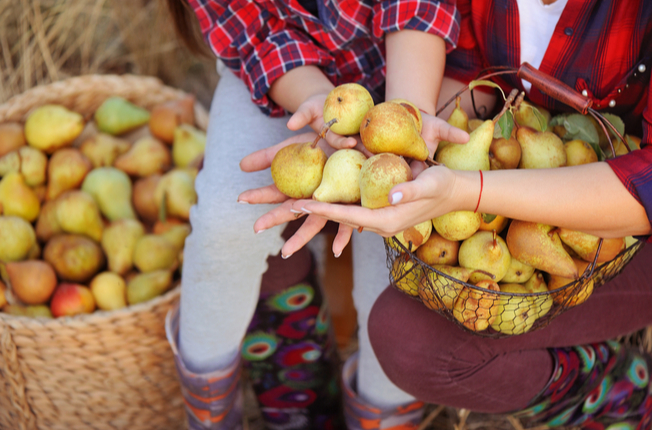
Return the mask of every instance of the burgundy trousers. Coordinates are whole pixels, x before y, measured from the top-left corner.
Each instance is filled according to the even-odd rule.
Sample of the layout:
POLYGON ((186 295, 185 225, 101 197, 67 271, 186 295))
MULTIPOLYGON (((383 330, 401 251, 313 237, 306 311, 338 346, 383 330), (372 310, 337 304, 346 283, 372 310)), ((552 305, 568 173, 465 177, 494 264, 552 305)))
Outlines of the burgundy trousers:
POLYGON ((437 313, 392 287, 388 287, 379 298, 372 309, 369 320, 369 334, 372 346, 385 373, 399 387, 423 401, 488 413, 505 413, 523 409, 544 387, 551 377, 553 362, 547 348, 570 346, 604 341, 636 331, 652 324, 652 245, 646 245, 615 279, 596 289, 586 302, 561 314, 546 327, 529 333, 498 339, 482 337, 466 331, 437 313))

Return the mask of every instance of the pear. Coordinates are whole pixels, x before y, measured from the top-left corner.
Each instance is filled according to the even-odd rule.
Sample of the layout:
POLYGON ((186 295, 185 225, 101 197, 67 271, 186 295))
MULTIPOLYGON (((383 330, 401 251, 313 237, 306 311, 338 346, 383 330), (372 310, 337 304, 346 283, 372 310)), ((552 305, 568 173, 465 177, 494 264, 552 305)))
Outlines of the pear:
POLYGON ((407 109, 411 116, 414 121, 417 131, 421 134, 423 123, 421 112, 416 105, 409 101, 405 99, 399 98, 388 100, 392 103, 397 103, 407 109))
POLYGON ((74 140, 80 135, 84 128, 85 122, 82 116, 78 113, 70 110, 63 106, 54 104, 46 104, 38 107, 28 115, 24 128, 25 137, 29 145, 42 151, 49 154, 60 148, 71 145, 74 140))
POLYGON ((99 131, 113 135, 120 135, 137 128, 148 123, 150 116, 150 112, 121 97, 116 96, 105 99, 95 112, 94 119, 99 131))
POLYGON ((495 232, 478 231, 468 239, 464 240, 460 246, 458 258, 461 266, 474 270, 479 270, 470 275, 470 282, 474 284, 489 277, 480 271, 486 272, 494 276, 491 280, 498 282, 504 277, 511 263, 511 255, 503 238, 499 236, 495 232))
POLYGON ((133 256, 136 243, 145 233, 145 229, 140 221, 133 219, 118 219, 105 228, 101 241, 101 246, 106 256, 108 263, 108 269, 120 275, 125 275, 133 266, 133 256))
POLYGON ((195 95, 188 95, 181 98, 168 101, 154 107, 151 111, 151 115, 148 123, 151 134, 166 144, 172 144, 174 139, 174 132, 178 125, 185 124, 195 124, 195 112, 194 114, 195 99, 195 95))
POLYGON ((482 125, 470 133, 469 141, 464 144, 449 144, 436 153, 436 161, 451 169, 458 170, 490 170, 489 151, 493 139, 493 135, 495 126, 493 120, 485 120, 482 125))
POLYGON ((518 283, 508 283, 504 284, 500 284, 500 291, 507 294, 501 294, 498 299, 497 308, 497 314, 491 325, 492 329, 498 332, 510 335, 515 335, 528 332, 538 318, 537 308, 533 303, 533 298, 525 295, 530 293, 524 286, 518 283))
POLYGON ((543 274, 536 269, 533 275, 523 284, 528 292, 534 294, 531 296, 533 305, 535 306, 538 317, 542 317, 548 313, 554 304, 552 296, 548 292, 548 288, 543 274))
POLYGON ((129 150, 115 159, 113 166, 125 172, 129 175, 135 177, 143 177, 155 174, 159 174, 168 170, 172 162, 169 148, 157 139, 150 136, 145 136, 135 141, 129 150))
MULTIPOLYGON (((426 242, 430 236, 432 231, 432 224, 431 220, 427 220, 403 231, 395 235, 394 239, 398 241, 404 248, 410 252, 413 252, 426 242)), ((392 239, 388 243, 396 250, 403 251, 392 239)))
MULTIPOLYGON (((461 106, 461 97, 457 96, 455 101, 456 105, 447 120, 448 124, 449 124, 464 131, 468 131, 470 132, 473 130, 469 130, 469 119, 468 115, 461 106)), ((439 143, 437 148, 437 152, 439 152, 447 145, 451 142, 441 140, 439 143)), ((482 122, 481 120, 477 120, 479 126, 482 122)))
POLYGON ((510 265, 506 273, 502 278, 501 282, 506 283, 517 283, 521 284, 526 282, 534 274, 535 268, 524 263, 513 257, 511 259, 510 265))
POLYGON ((18 172, 22 174, 27 185, 31 187, 36 187, 45 184, 46 180, 46 175, 48 163, 48 158, 43 152, 35 148, 28 146, 23 146, 6 154, 0 158, 0 177, 10 172, 18 172))
POLYGON ((190 209, 197 201, 197 194, 194 187, 194 179, 188 171, 181 169, 174 169, 163 175, 157 184, 154 195, 154 198, 158 208, 163 211, 168 216, 177 217, 184 220, 189 220, 190 209))
POLYGON ((4 306, 7 305, 7 295, 8 295, 6 286, 1 280, 0 283, 0 309, 3 309, 4 306))
POLYGON ((430 236, 423 245, 420 246, 416 251, 417 258, 430 266, 439 265, 445 265, 454 266, 458 264, 458 253, 460 242, 458 241, 452 241, 444 238, 435 231, 433 231, 430 236))
POLYGON ((469 269, 457 266, 443 265, 432 265, 435 270, 427 272, 426 276, 422 277, 419 287, 419 296, 425 305, 431 309, 435 310, 444 309, 452 310, 456 300, 460 292, 464 286, 462 283, 468 281, 472 271, 469 269))
POLYGON ((5 262, 12 261, 19 261, 25 259, 36 243, 36 234, 31 224, 22 218, 15 216, 0 216, 0 260, 5 262))
POLYGON ((43 259, 52 265, 59 279, 69 281, 83 283, 88 281, 105 265, 105 257, 99 245, 94 241, 84 236, 75 234, 60 234, 51 238, 44 247, 43 254, 43 259))
POLYGON ((206 133, 188 124, 182 124, 175 129, 172 150, 172 159, 175 166, 180 167, 187 167, 199 156, 203 155, 206 144, 206 133))
POLYGON ((127 141, 105 133, 99 133, 81 142, 79 149, 90 161, 94 168, 108 166, 112 166, 117 157, 123 154, 129 150, 132 145, 127 141))
MULTIPOLYGON (((585 302, 591 295, 594 289, 595 281, 592 277, 582 281, 578 282, 571 286, 567 286, 576 280, 574 279, 555 275, 551 275, 547 286, 555 303, 559 304, 566 307, 573 307, 585 302)), ((587 269, 590 263, 579 259, 572 259, 576 266, 578 273, 583 274, 587 269)))
POLYGON ((137 239, 133 251, 133 265, 142 273, 165 269, 175 269, 178 262, 177 257, 179 249, 171 242, 163 236, 152 234, 145 234, 137 239))
POLYGON ((19 216, 30 222, 36 221, 40 211, 40 202, 35 192, 26 184, 22 174, 15 172, 9 172, 0 181, 0 211, 5 215, 14 215, 19 216))
POLYGON ((469 133, 473 131, 479 127, 484 122, 482 119, 474 118, 468 120, 468 131, 469 133))
POLYGON ((548 273, 575 279, 578 275, 577 270, 570 256, 563 246, 556 229, 552 226, 544 224, 517 220, 512 220, 507 232, 506 241, 512 257, 535 268, 548 273))
POLYGON ((408 110, 399 103, 384 102, 371 107, 364 117, 360 129, 360 137, 365 148, 374 154, 391 153, 423 161, 429 157, 429 150, 418 130, 413 117, 408 110))
POLYGON ((155 196, 155 190, 162 176, 155 174, 136 180, 133 184, 132 203, 139 218, 146 223, 155 223, 159 218, 159 209, 156 203, 155 196))
POLYGON ((164 231, 160 233, 156 233, 156 226, 154 229, 155 234, 158 234, 166 239, 176 247, 177 252, 182 250, 184 247, 186 238, 191 232, 191 228, 190 224, 186 223, 180 223, 182 224, 172 225, 164 231))
MULTIPOLYGON (((619 139, 612 139, 615 153, 616 156, 627 154, 629 151, 626 145, 619 139)), ((625 134, 625 138, 629 145, 633 145, 635 150, 640 149, 641 143, 641 138, 629 134, 625 134)), ((612 153, 610 148, 607 148, 606 154, 608 158, 612 158, 612 153)))
POLYGON ((334 152, 327 160, 324 166, 321 183, 313 193, 313 199, 321 202, 338 203, 356 203, 360 202, 360 171, 367 158, 363 153, 354 149, 341 149, 334 152))
POLYGON ((13 305, 8 305, 3 308, 3 312, 11 315, 24 316, 32 318, 53 318, 53 315, 50 309, 47 305, 29 305, 25 306, 17 304, 11 304, 13 305))
POLYGON ((58 222, 56 207, 56 200, 51 201, 46 201, 41 208, 41 210, 36 223, 35 230, 37 239, 43 242, 47 242, 50 238, 56 234, 64 232, 58 222))
POLYGON ((127 306, 126 295, 126 281, 119 275, 112 272, 102 272, 95 276, 90 282, 89 287, 98 308, 102 310, 113 310, 123 308, 127 306))
POLYGON ((47 200, 53 200, 66 191, 79 188, 87 174, 94 168, 91 161, 76 148, 63 148, 55 152, 50 159, 48 171, 48 181, 46 197, 47 200))
POLYGON ((132 205, 132 184, 127 174, 120 170, 114 167, 100 167, 92 170, 86 177, 81 185, 81 189, 91 195, 98 204, 100 211, 108 220, 113 221, 124 218, 135 219, 136 215, 135 211, 132 205))
POLYGON ((489 160, 491 170, 515 169, 519 166, 522 153, 521 146, 512 132, 512 136, 508 139, 501 138, 493 139, 489 149, 489 160))
POLYGON ((566 152, 567 166, 572 166, 586 164, 596 162, 598 161, 598 157, 594 149, 585 141, 579 139, 575 139, 563 144, 566 152))
POLYGON ((6 263, 6 270, 8 277, 9 284, 14 295, 24 304, 33 305, 44 304, 48 302, 54 291, 57 285, 56 273, 50 264, 45 261, 39 260, 25 260, 27 261, 12 262, 6 263))
MULTIPOLYGON (((564 228, 559 228, 558 233, 561 240, 567 245, 582 259, 589 262, 593 262, 599 245, 600 238, 590 234, 564 228)), ((600 249, 600 253, 597 259, 598 263, 609 261, 616 257, 619 253, 625 249, 625 238, 612 238, 610 239, 604 239, 600 249)))
POLYGON ((414 297, 418 297, 419 284, 424 274, 420 266, 413 261, 408 254, 401 254, 393 261, 391 272, 391 278, 394 282, 394 286, 403 292, 414 297))
POLYGON ((26 145, 26 141, 24 133, 24 129, 23 125, 17 122, 7 122, 0 124, 0 157, 21 147, 26 145))
POLYGON ((481 218, 481 222, 479 230, 484 231, 491 231, 495 230, 499 235, 503 231, 508 224, 510 220, 502 215, 497 215, 490 221, 486 223, 484 214, 481 218))
POLYGON ((338 134, 346 136, 358 134, 362 120, 368 110, 374 106, 373 100, 368 90, 364 87, 356 83, 346 83, 333 88, 328 94, 325 100, 323 108, 323 119, 326 124, 334 119, 338 121, 330 126, 330 130, 338 134))
POLYGON ((566 156, 566 152, 563 141, 557 135, 550 131, 544 132, 540 132, 528 127, 519 127, 516 133, 517 139, 521 146, 522 153, 519 168, 531 169, 546 168, 552 168, 565 166, 567 162, 566 156))
POLYGON ((537 131, 546 131, 551 118, 551 114, 547 110, 526 101, 522 101, 518 108, 514 113, 514 120, 519 125, 529 127, 537 131), (535 109, 538 111, 539 115, 535 114, 535 109))
POLYGON ((477 289, 473 289, 467 286, 463 287, 454 303, 453 311, 453 315, 463 326, 472 331, 484 331, 492 324, 498 315, 499 295, 490 291, 501 291, 496 281, 482 280, 475 285, 488 291, 484 291, 477 289))
POLYGON ((152 272, 137 274, 127 282, 127 302, 132 305, 150 300, 165 293, 172 286, 172 272, 168 270, 157 270, 152 272))
POLYGON ((440 235, 445 238, 452 241, 457 241, 464 240, 470 237, 479 230, 482 220, 482 214, 470 211, 454 211, 432 219, 433 226, 440 235))
POLYGON ((56 201, 56 223, 65 233, 73 233, 87 236, 99 243, 103 235, 104 225, 98 205, 92 196, 87 192, 80 190, 72 190, 61 195, 56 201))
POLYGON ((394 186, 400 183, 407 182, 412 180, 412 173, 409 166, 402 156, 390 153, 382 153, 373 156, 365 161, 360 171, 360 182, 361 204, 364 207, 374 209, 389 206, 389 193, 394 186))
POLYGON ((327 156, 321 148, 316 145, 317 140, 313 142, 295 143, 287 146, 278 151, 274 157, 271 164, 271 173, 272 179, 279 191, 289 197, 297 199, 310 198, 319 186, 322 180, 324 166, 327 160, 327 156))

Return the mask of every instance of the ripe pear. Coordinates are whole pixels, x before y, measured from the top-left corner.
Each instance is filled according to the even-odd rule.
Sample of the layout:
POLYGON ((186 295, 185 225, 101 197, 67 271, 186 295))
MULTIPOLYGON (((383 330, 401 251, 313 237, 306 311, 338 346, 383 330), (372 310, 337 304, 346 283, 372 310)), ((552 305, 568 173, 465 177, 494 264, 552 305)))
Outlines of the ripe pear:
POLYGON ((186 223, 180 223, 182 224, 172 225, 164 231, 160 233, 156 233, 156 226, 154 229, 155 234, 158 234, 166 239, 176 247, 177 251, 181 251, 184 247, 186 238, 191 232, 191 228, 190 224, 186 223))
POLYGON ((182 124, 189 124, 191 125, 195 123, 195 112, 194 114, 195 99, 195 95, 188 95, 178 99, 170 100, 152 108, 148 125, 152 135, 167 144, 173 144, 175 128, 182 124))
POLYGON ((11 315, 24 316, 32 318, 53 318, 53 315, 50 309, 47 305, 29 305, 25 306, 17 304, 13 304, 5 306, 2 310, 6 313, 11 315))
POLYGON ((460 292, 454 304, 453 311, 453 315, 463 326, 472 331, 484 331, 492 324, 498 315, 499 295, 491 292, 492 291, 500 292, 500 289, 497 282, 488 280, 482 280, 475 285, 488 291, 483 291, 465 286, 460 292))
POLYGON ((156 187, 154 197, 158 208, 163 210, 167 216, 177 217, 184 220, 188 220, 191 207, 197 202, 197 194, 194 187, 194 178, 188 171, 181 169, 173 169, 162 176, 156 187))
MULTIPOLYGON (((473 131, 469 129, 469 120, 468 115, 460 105, 461 97, 457 96, 455 101, 456 105, 447 120, 448 124, 449 124, 464 131, 469 131, 469 132, 473 131)), ((439 152, 447 145, 451 142, 441 140, 439 143, 437 148, 437 152, 439 152)), ((482 122, 481 120, 477 120, 479 126, 482 122)))
MULTIPOLYGON (((410 252, 413 252, 426 242, 430 236, 433 228, 431 220, 427 220, 396 234, 394 237, 406 249, 410 252)), ((403 251, 392 239, 388 243, 396 250, 403 251)))
POLYGON ((512 256, 511 262, 506 274, 502 278, 501 282, 508 283, 517 283, 521 284, 526 282, 533 274, 535 270, 532 266, 526 264, 513 257, 512 256))
POLYGON ((0 309, 1 311, 6 304, 7 306, 7 295, 8 295, 6 286, 1 280, 0 283, 0 309))
POLYGON ((417 131, 421 134, 423 123, 421 112, 416 105, 406 99, 396 98, 388 101, 392 103, 397 103, 406 108, 411 115, 416 127, 417 131))
POLYGON ((476 118, 474 118, 468 120, 468 131, 469 133, 473 131, 479 127, 484 121, 480 119, 476 118))
POLYGON ((458 258, 461 266, 474 270, 478 270, 470 275, 470 282, 474 284, 484 279, 490 279, 498 283, 505 276, 511 263, 511 255, 504 240, 494 232, 478 231, 468 239, 464 240, 460 246, 458 258), (491 278, 480 271, 487 272, 495 277, 491 278))
POLYGON ((400 183, 407 182, 412 180, 412 173, 409 166, 402 156, 390 153, 382 153, 373 156, 365 161, 360 171, 360 183, 361 203, 362 207, 374 209, 389 206, 389 193, 394 186, 400 183))
POLYGON ((512 132, 512 136, 508 139, 501 138, 493 139, 489 149, 489 160, 491 170, 516 169, 519 165, 522 153, 521 146, 512 132))
POLYGON ((360 200, 360 172, 363 164, 368 159, 363 153, 354 149, 341 149, 334 152, 327 160, 324 166, 321 183, 314 192, 312 196, 314 200, 332 203, 358 203, 360 200))
POLYGON ((113 135, 120 135, 137 128, 148 123, 150 116, 150 112, 121 97, 116 96, 105 99, 95 112, 94 117, 96 125, 101 132, 107 133, 113 135))
POLYGON ((552 168, 565 166, 567 162, 566 156, 566 152, 563 141, 557 135, 550 131, 544 132, 540 132, 528 127, 519 127, 516 133, 517 139, 521 146, 522 153, 519 168, 533 169, 544 168, 552 168))
POLYGON ((565 147, 567 161, 566 166, 572 166, 586 164, 596 162, 598 161, 598 157, 594 149, 585 141, 578 139, 574 139, 564 144, 564 149, 565 147))
POLYGON ((47 242, 53 235, 64 232, 58 222, 56 207, 56 200, 51 201, 46 201, 41 208, 41 210, 36 223, 35 230, 37 239, 43 242, 47 242))
POLYGON ((29 145, 42 151, 49 154, 60 148, 71 145, 74 140, 80 135, 84 128, 85 122, 82 116, 78 113, 70 110, 63 106, 54 104, 46 104, 38 107, 29 114, 24 127, 25 137, 29 145))
MULTIPOLYGON (((591 278, 578 282, 573 285, 569 286, 575 279, 555 275, 551 275, 547 286, 555 303, 559 304, 566 307, 573 307, 585 302, 591 295, 594 289, 595 279, 591 278)), ((587 269, 590 263, 579 259, 572 259, 576 266, 578 273, 583 274, 587 269)))
POLYGON ((131 146, 129 142, 123 139, 104 133, 99 133, 81 142, 79 149, 90 161, 94 168, 108 166, 112 166, 117 157, 127 152, 131 146))
POLYGON ((30 222, 36 221, 40 211, 40 202, 34 190, 27 185, 22 174, 15 172, 8 172, 0 181, 0 212, 6 215, 16 215, 30 222))
POLYGON ((83 235, 88 237, 99 243, 103 235, 104 225, 99 208, 94 198, 88 193, 82 190, 73 190, 65 193, 58 197, 56 201, 56 221, 61 230, 67 233, 73 233, 83 235))
POLYGON ((142 273, 165 269, 175 269, 178 262, 177 257, 179 249, 171 242, 163 236, 152 234, 145 234, 137 239, 133 251, 133 265, 142 273))
POLYGON ((47 200, 53 200, 66 191, 79 188, 87 174, 94 168, 91 161, 76 148, 64 148, 58 150, 51 156, 48 169, 48 181, 46 197, 47 200))
POLYGON ((281 193, 289 197, 297 199, 310 198, 321 183, 324 167, 327 160, 327 156, 321 148, 316 145, 316 142, 293 143, 279 150, 274 157, 271 164, 271 175, 274 183, 281 193))
POLYGON ((493 120, 485 120, 482 125, 470 133, 469 141, 464 144, 449 144, 436 153, 436 161, 451 169, 458 170, 490 170, 489 151, 493 139, 493 135, 495 126, 493 120))
POLYGON ((364 87, 356 83, 347 83, 338 86, 332 89, 327 96, 323 108, 323 119, 326 124, 334 119, 338 120, 329 128, 334 132, 341 135, 354 135, 359 133, 362 120, 368 110, 374 106, 373 100, 368 90, 364 87))
POLYGON ((552 226, 544 224, 517 220, 512 220, 507 232, 506 241, 512 257, 535 268, 548 273, 575 279, 578 275, 577 270, 570 256, 563 246, 556 229, 552 226))
POLYGON ((482 220, 482 214, 470 211, 454 211, 432 219, 433 226, 437 232, 443 237, 449 240, 456 241, 464 240, 470 237, 479 230, 482 220))
MULTIPOLYGON (((625 138, 628 142, 629 145, 625 145, 620 139, 612 139, 615 153, 616 156, 627 154, 629 151, 627 147, 628 146, 634 145, 633 150, 640 149, 641 142, 641 138, 629 134, 625 134, 625 138)), ((610 148, 606 149, 606 154, 608 158, 612 158, 612 153, 610 148)))
POLYGON ((24 133, 24 129, 23 125, 17 122, 5 122, 0 125, 0 157, 21 147, 26 145, 26 141, 24 133))
POLYGON ((494 219, 489 222, 485 222, 485 217, 484 214, 481 218, 481 224, 478 230, 485 231, 491 231, 496 230, 497 233, 500 234, 508 224, 510 220, 502 215, 496 215, 494 219))
POLYGON ((5 262, 12 261, 19 261, 25 259, 33 247, 36 243, 36 235, 31 224, 22 218, 15 216, 0 216, 0 260, 5 262))
POLYGON ((500 284, 500 290, 503 294, 499 295, 497 307, 497 314, 491 325, 492 329, 498 332, 510 335, 515 335, 528 332, 538 318, 537 308, 533 303, 533 298, 521 294, 530 294, 526 287, 518 283, 507 283, 505 284, 500 284))
POLYGON ((132 204, 132 184, 130 179, 126 173, 114 167, 100 167, 92 170, 86 177, 81 185, 81 189, 91 195, 96 201, 101 212, 108 220, 113 221, 126 218, 132 219, 136 219, 136 214, 132 204))
POLYGON ((57 285, 57 280, 55 271, 48 262, 41 260, 25 260, 27 261, 10 262, 6 264, 6 270, 8 277, 9 284, 13 293, 19 300, 25 304, 32 305, 44 304, 48 302, 57 285))
MULTIPOLYGON (((567 245, 582 259, 589 262, 593 262, 599 245, 600 238, 590 234, 564 228, 559 228, 558 233, 561 240, 567 245)), ((625 238, 612 238, 610 239, 604 239, 600 249, 600 253, 597 260, 598 263, 609 261, 616 257, 619 253, 625 249, 625 238)))
POLYGON ((43 152, 35 148, 28 146, 23 146, 6 154, 0 158, 0 177, 10 172, 18 172, 23 175, 26 184, 31 187, 36 187, 45 184, 46 180, 46 175, 48 164, 48 158, 43 152))
POLYGON ((99 245, 94 241, 84 236, 75 234, 60 234, 51 238, 46 244, 43 251, 43 259, 51 264, 55 270, 59 279, 69 281, 83 283, 88 281, 105 265, 105 257, 99 245))
POLYGON ((135 141, 128 151, 118 156, 114 161, 113 166, 125 172, 129 175, 135 177, 143 177, 155 174, 160 174, 168 170, 172 162, 170 150, 167 146, 157 139, 150 136, 145 136, 135 141))
POLYGON ((96 304, 99 309, 108 311, 123 308, 127 306, 126 297, 126 281, 119 275, 112 272, 102 272, 95 276, 91 281, 89 285, 90 290, 94 298, 96 304))
POLYGON ((141 222, 135 219, 129 219, 125 218, 114 221, 105 228, 101 241, 101 246, 106 256, 108 263, 108 269, 120 275, 125 275, 133 266, 133 256, 136 243, 145 233, 145 229, 141 222))
POLYGON ((365 148, 374 154, 391 153, 423 161, 429 157, 429 150, 419 132, 410 112, 399 103, 384 102, 371 107, 364 117, 360 129, 360 137, 365 148))
POLYGON ((551 114, 547 110, 523 100, 514 114, 514 118, 517 124, 521 126, 526 126, 538 131, 546 131, 551 118, 551 114), (535 114, 534 109, 538 110, 540 115, 535 114))
POLYGON ((127 302, 132 305, 150 300, 165 293, 172 286, 172 271, 166 270, 157 270, 152 272, 137 274, 127 281, 127 302))
POLYGON ((136 180, 133 184, 132 203, 139 218, 146 223, 155 223, 159 218, 159 208, 156 203, 155 196, 155 190, 162 176, 155 174, 136 180))
POLYGON ((206 142, 206 133, 189 124, 182 124, 175 129, 172 150, 172 157, 174 165, 178 167, 185 167, 189 166, 191 162, 204 153, 206 142))
POLYGON ((82 284, 64 282, 59 284, 54 293, 50 303, 50 307, 53 317, 71 316, 91 313, 95 310, 96 306, 94 298, 89 288, 82 284))
POLYGON ((394 282, 394 286, 403 292, 411 296, 416 297, 418 296, 419 283, 424 275, 423 271, 419 265, 414 263, 408 254, 401 254, 393 261, 391 272, 391 278, 394 282))
POLYGON ((543 273, 537 270, 533 274, 524 284, 529 293, 533 293, 532 300, 534 306, 536 306, 537 316, 542 317, 548 313, 554 304, 552 296, 548 292, 548 288, 543 273))
POLYGON ((458 253, 460 242, 446 239, 435 231, 433 231, 425 243, 416 250, 416 254, 419 259, 430 266, 439 265, 443 265, 456 266, 458 263, 458 253))
POLYGON ((441 265, 433 265, 434 270, 427 273, 421 280, 419 288, 419 296, 427 307, 434 310, 445 309, 452 310, 455 302, 460 292, 464 286, 462 283, 468 281, 472 271, 469 269, 457 266, 441 265))

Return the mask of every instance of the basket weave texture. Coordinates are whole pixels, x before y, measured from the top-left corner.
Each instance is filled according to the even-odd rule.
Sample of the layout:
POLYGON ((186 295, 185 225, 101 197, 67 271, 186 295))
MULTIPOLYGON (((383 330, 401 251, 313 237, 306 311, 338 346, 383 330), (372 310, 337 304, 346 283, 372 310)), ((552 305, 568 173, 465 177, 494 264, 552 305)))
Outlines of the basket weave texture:
MULTIPOLYGON (((97 429, 185 429, 185 413, 171 349, 166 339, 164 323, 167 312, 179 299, 181 287, 177 286, 165 294, 147 302, 108 312, 100 311, 90 314, 54 319, 37 319, 0 313, 0 429, 46 429, 50 430, 97 429)), ((32 89, 12 98, 0 106, 0 121, 24 121, 31 109, 47 103, 60 104, 89 117, 108 96, 121 96, 148 110, 159 103, 185 96, 184 92, 164 85, 158 79, 147 77, 94 75, 77 77, 32 89)))

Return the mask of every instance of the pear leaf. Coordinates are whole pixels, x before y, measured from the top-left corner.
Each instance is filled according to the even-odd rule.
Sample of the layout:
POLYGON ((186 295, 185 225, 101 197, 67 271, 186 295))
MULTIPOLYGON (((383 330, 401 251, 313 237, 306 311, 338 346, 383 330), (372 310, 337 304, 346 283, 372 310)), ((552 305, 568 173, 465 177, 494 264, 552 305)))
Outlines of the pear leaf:
POLYGON ((514 127, 514 118, 512 112, 508 110, 499 118, 498 123, 500 127, 501 137, 507 140, 511 137, 512 131, 514 127))
POLYGON ((498 215, 482 213, 482 218, 484 222, 488 224, 495 220, 495 219, 497 216, 498 215))
POLYGON ((497 84, 491 81, 485 80, 474 80, 469 83, 469 90, 473 90, 475 88, 479 86, 487 86, 499 89, 502 95, 504 100, 506 100, 506 97, 504 92, 501 87, 497 84))
MULTIPOLYGON (((609 113, 605 113, 601 115, 603 115, 616 129, 620 134, 624 136, 625 132, 625 125, 623 121, 619 116, 609 113)), ((607 129, 612 133, 613 133, 609 128, 607 125, 607 129)))
POLYGON ((599 144, 599 136, 595 126, 588 116, 577 113, 566 115, 561 115, 556 117, 551 120, 551 126, 558 125, 563 125, 566 130, 566 134, 564 134, 563 139, 566 142, 577 139, 582 140, 590 144, 595 151, 600 161, 603 161, 606 157, 599 144))
POLYGON ((533 111, 533 112, 539 123, 540 127, 540 129, 542 132, 547 130, 548 128, 547 120, 545 116, 541 113, 539 109, 533 106, 529 106, 533 111))

